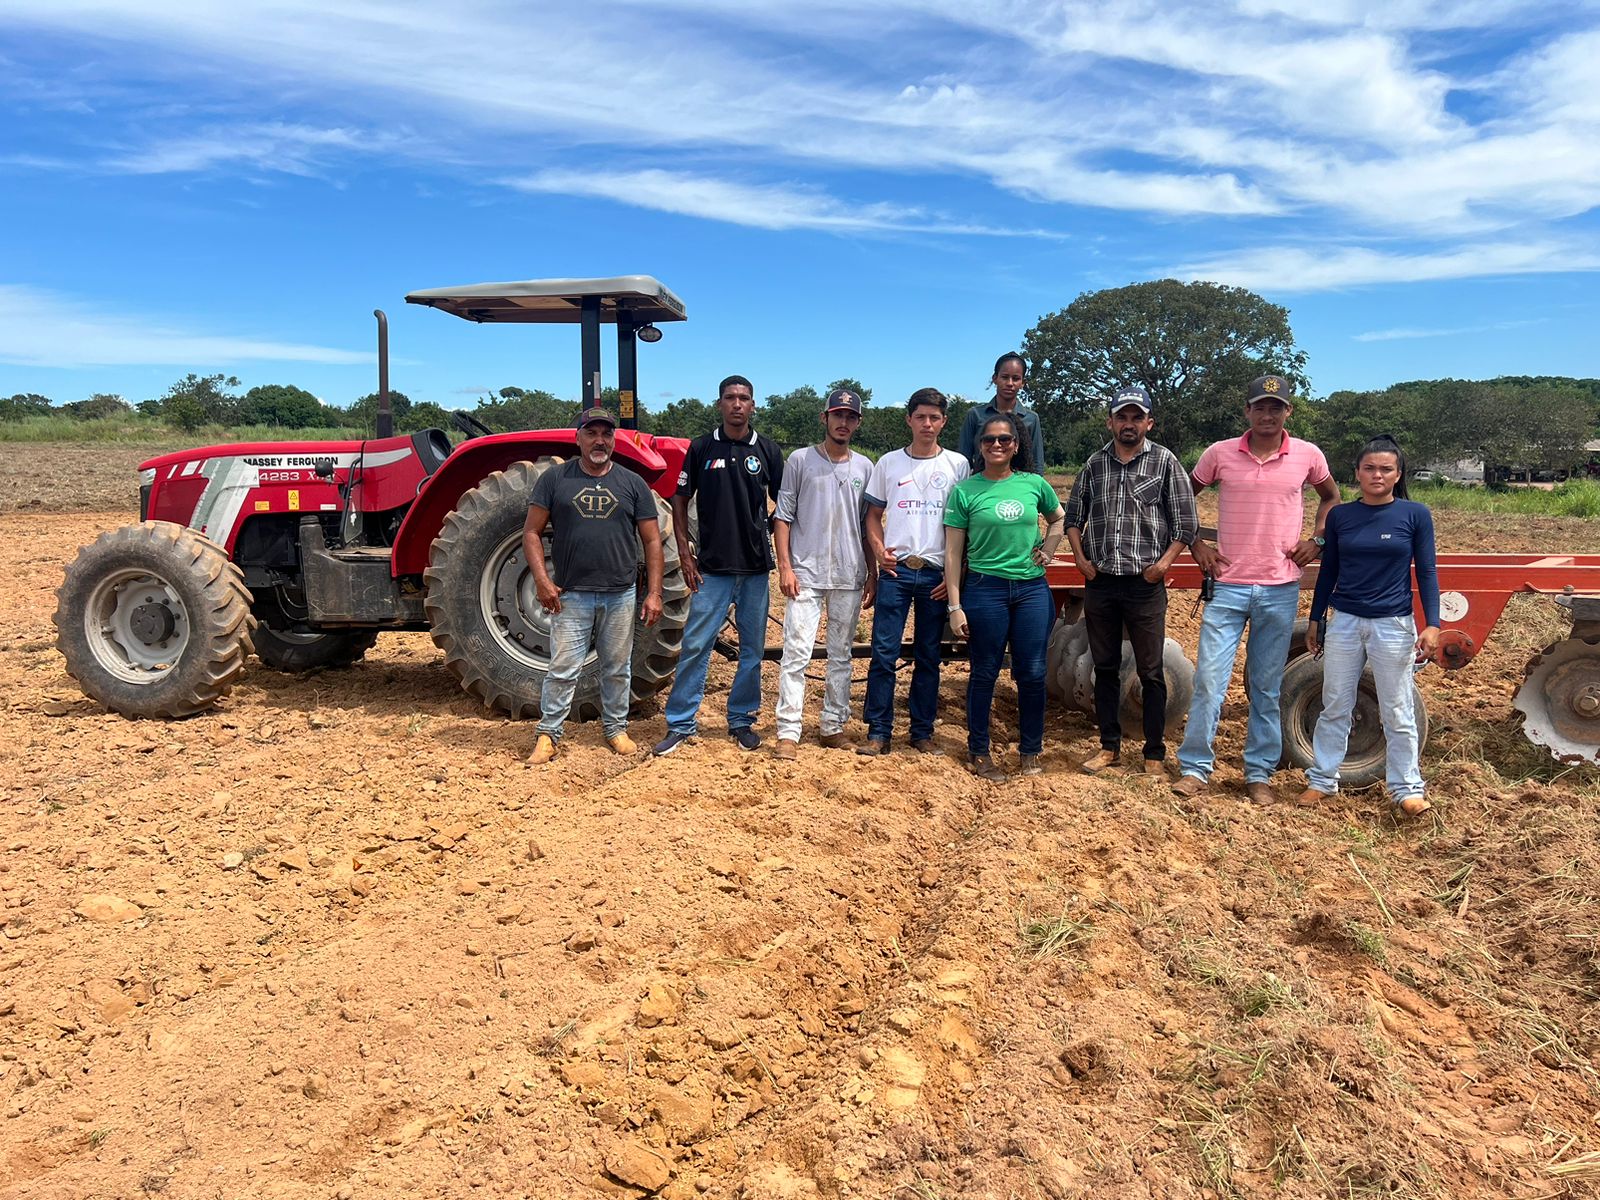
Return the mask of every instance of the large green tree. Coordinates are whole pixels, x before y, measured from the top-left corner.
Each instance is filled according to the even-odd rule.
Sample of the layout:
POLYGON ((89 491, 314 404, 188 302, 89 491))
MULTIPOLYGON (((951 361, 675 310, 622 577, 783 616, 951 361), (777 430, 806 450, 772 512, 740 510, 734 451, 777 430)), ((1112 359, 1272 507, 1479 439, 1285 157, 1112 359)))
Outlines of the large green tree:
POLYGON ((17 421, 27 417, 47 415, 51 408, 51 401, 43 395, 31 393, 18 393, 8 397, 0 397, 0 421, 17 421))
POLYGON ((70 402, 61 406, 61 411, 75 420, 96 420, 127 416, 132 415, 133 409, 123 397, 117 394, 96 393, 83 400, 70 402))
POLYGON ((325 419, 324 406, 315 395, 294 385, 273 384, 256 386, 245 393, 240 404, 241 416, 244 422, 271 425, 289 428, 307 428, 322 424, 325 419))
POLYGON ((1086 293, 1058 312, 1045 316, 1024 336, 1023 351, 1030 365, 1026 399, 1039 411, 1044 427, 1048 462, 1081 461, 1081 446, 1101 443, 1106 402, 1118 385, 1143 384, 1154 401, 1157 439, 1180 453, 1242 429, 1245 385, 1256 375, 1271 372, 1287 377, 1301 397, 1308 391, 1305 354, 1295 347, 1288 311, 1245 289, 1206 282, 1184 283, 1169 279, 1086 293))
POLYGON ((140 403, 139 410, 182 430, 191 431, 206 425, 231 425, 237 422, 240 409, 239 396, 230 390, 241 385, 238 378, 221 374, 202 376, 191 373, 172 385, 162 397, 140 403))

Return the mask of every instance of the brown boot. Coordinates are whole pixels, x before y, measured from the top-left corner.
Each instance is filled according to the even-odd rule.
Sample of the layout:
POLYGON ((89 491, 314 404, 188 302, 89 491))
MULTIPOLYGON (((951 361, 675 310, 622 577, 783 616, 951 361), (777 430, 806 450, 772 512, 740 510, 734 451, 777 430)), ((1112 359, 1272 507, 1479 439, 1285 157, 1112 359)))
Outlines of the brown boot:
POLYGON ((975 755, 969 754, 968 761, 969 770, 977 777, 993 783, 1005 782, 1008 777, 994 762, 989 754, 975 755))
POLYGON ((1259 781, 1246 784, 1245 793, 1248 800, 1258 804, 1273 804, 1279 801, 1280 797, 1270 784, 1264 781, 1259 781))
POLYGON ((1192 798, 1208 790, 1209 785, 1207 781, 1195 775, 1184 775, 1172 785, 1171 789, 1174 794, 1184 798, 1192 798))
POLYGON ((928 754, 937 754, 941 752, 933 739, 929 738, 917 739, 912 742, 913 749, 919 753, 928 754))
POLYGON ((1042 774, 1041 756, 1037 754, 1022 754, 1019 759, 1018 774, 1022 776, 1038 776, 1042 774))
POLYGON ((836 733, 819 735, 819 744, 825 748, 832 749, 851 749, 850 737, 845 732, 841 731, 836 733))
POLYGON ((1120 755, 1118 751, 1103 748, 1081 764, 1079 769, 1084 774, 1095 775, 1107 769, 1118 765, 1120 761, 1120 755))
POLYGON ((798 758, 798 741, 791 739, 782 738, 777 741, 774 751, 774 756, 781 760, 791 761, 798 758))
POLYGON ((1330 794, 1314 787, 1307 786, 1297 798, 1297 804, 1302 806, 1313 807, 1321 805, 1328 798, 1330 794))
POLYGON ((535 746, 528 760, 530 765, 542 765, 548 763, 556 756, 556 742, 547 734, 539 734, 535 746))
POLYGON ((864 756, 882 756, 890 753, 890 745, 887 739, 870 738, 864 743, 856 748, 856 754, 864 756))
POLYGON ((1150 776, 1165 778, 1167 773, 1164 760, 1154 759, 1145 759, 1143 763, 1143 771, 1145 775, 1150 776))
POLYGON ((607 744, 614 753, 620 755, 633 755, 637 749, 636 743, 630 738, 626 732, 621 732, 607 739, 607 744))

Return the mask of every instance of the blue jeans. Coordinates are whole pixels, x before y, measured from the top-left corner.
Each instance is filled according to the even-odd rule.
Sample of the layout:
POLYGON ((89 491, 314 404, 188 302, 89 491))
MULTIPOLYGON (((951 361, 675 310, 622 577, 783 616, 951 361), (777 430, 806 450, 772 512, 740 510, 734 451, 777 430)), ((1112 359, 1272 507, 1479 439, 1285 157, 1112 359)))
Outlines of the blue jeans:
POLYGON ((626 731, 630 704, 631 664, 634 622, 637 618, 636 587, 619 592, 566 591, 561 594, 561 610, 552 619, 552 659, 541 686, 541 717, 535 731, 559 740, 574 697, 578 681, 592 647, 598 657, 603 729, 607 739, 626 731))
POLYGON ((947 602, 933 599, 931 593, 943 583, 943 567, 925 566, 917 570, 900 564, 894 575, 880 574, 872 624, 872 659, 868 674, 863 715, 870 739, 890 741, 893 726, 895 677, 908 611, 913 615, 913 670, 909 692, 910 738, 915 741, 932 737, 937 709, 941 657, 940 643, 947 616, 947 602))
POLYGON ((727 700, 727 720, 729 733, 753 726, 761 701, 761 665, 765 645, 769 598, 769 573, 740 575, 707 573, 691 599, 677 672, 665 710, 668 732, 691 736, 697 732, 697 718, 704 694, 710 655, 717 636, 725 622, 729 606, 733 605, 740 650, 734 681, 727 700))
POLYGON ((1213 600, 1206 604, 1201 629, 1193 694, 1184 739, 1176 757, 1182 774, 1208 780, 1214 766, 1213 737, 1245 627, 1248 622, 1249 711, 1244 759, 1245 783, 1266 782, 1276 770, 1282 755, 1280 689, 1299 601, 1299 582, 1274 585, 1240 585, 1217 583, 1213 600))
POLYGON ((1017 581, 970 571, 960 593, 969 628, 970 675, 966 701, 969 754, 989 754, 989 734, 994 690, 1008 645, 1019 710, 1019 753, 1040 754, 1044 727, 1046 648, 1056 609, 1044 577, 1017 581))
POLYGON ((1314 765, 1307 773, 1308 786, 1329 794, 1338 791, 1340 766, 1347 753, 1352 715, 1364 666, 1371 665, 1385 738, 1387 786, 1395 803, 1425 793, 1419 766, 1419 729, 1415 714, 1413 670, 1417 632, 1413 616, 1363 618, 1335 612, 1327 620, 1323 660, 1323 708, 1313 736, 1314 765))

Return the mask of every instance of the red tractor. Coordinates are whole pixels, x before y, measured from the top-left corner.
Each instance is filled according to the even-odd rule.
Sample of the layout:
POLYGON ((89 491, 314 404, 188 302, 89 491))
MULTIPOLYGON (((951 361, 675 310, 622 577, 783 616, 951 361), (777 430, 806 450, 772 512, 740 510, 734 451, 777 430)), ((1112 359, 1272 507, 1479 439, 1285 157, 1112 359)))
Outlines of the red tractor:
MULTIPOLYGON (((380 311, 378 436, 370 440, 221 445, 163 455, 140 466, 140 522, 103 534, 68 566, 54 619, 68 671, 91 697, 127 716, 182 717, 206 710, 231 689, 252 649, 266 665, 291 673, 358 662, 384 630, 427 630, 444 653, 447 667, 484 705, 515 718, 537 713, 542 679, 550 658, 550 619, 538 602, 521 543, 528 496, 538 475, 574 449, 573 429, 496 434, 465 414, 456 415, 468 438, 455 446, 441 429, 394 436, 388 412, 386 321, 380 311)), ((679 566, 669 504, 689 442, 636 432, 636 342, 660 340, 657 323, 687 319, 682 301, 652 277, 528 281, 412 292, 406 299, 482 323, 580 324, 584 401, 600 401, 600 324, 615 324, 622 428, 616 438, 615 459, 644 478, 656 493, 665 562, 662 620, 636 630, 632 685, 636 701, 646 699, 671 683, 690 599, 679 566)), ((598 683, 590 663, 573 709, 580 717, 598 716, 598 683)))

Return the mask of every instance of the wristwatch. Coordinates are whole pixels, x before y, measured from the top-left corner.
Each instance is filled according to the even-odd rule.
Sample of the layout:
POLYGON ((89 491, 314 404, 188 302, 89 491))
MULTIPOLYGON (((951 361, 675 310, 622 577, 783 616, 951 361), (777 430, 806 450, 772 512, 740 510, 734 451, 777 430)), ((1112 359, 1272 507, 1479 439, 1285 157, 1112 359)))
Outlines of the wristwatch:
POLYGON ((1326 543, 1326 537, 1318 535, 1313 535, 1310 540, 1314 541, 1314 544, 1320 548, 1325 547, 1326 543))
POLYGON ((963 611, 962 606, 958 604, 947 606, 947 612, 953 613, 963 611))

